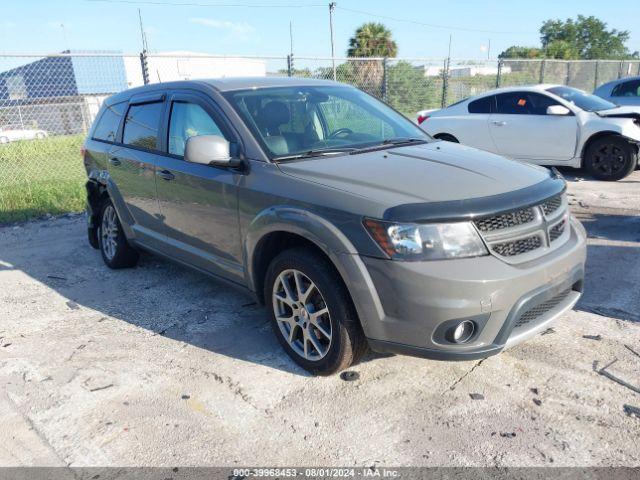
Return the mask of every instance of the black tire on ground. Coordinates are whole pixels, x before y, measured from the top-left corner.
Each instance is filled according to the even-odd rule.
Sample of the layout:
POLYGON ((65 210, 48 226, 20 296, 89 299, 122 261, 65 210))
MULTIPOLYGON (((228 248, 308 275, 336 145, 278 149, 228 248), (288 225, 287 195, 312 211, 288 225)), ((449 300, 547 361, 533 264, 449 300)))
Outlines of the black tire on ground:
POLYGON ((458 139, 454 136, 450 134, 444 133, 440 134, 436 134, 434 138, 444 141, 455 143, 459 143, 458 139))
POLYGON ((583 161, 583 165, 590 175, 599 180, 612 181, 619 180, 627 176, 635 170, 638 160, 638 156, 636 147, 623 138, 615 135, 609 135, 595 140, 589 145, 584 154, 583 161))
POLYGON ((330 263, 313 249, 303 247, 299 247, 282 252, 272 260, 267 271, 264 286, 264 296, 266 305, 270 312, 273 330, 284 350, 300 366, 315 375, 330 375, 345 369, 358 362, 367 350, 368 345, 350 296, 339 274, 330 263), (277 288, 283 286, 282 280, 294 270, 302 273, 304 277, 315 285, 317 289, 306 289, 311 283, 303 284, 308 294, 307 299, 300 302, 301 298, 296 287, 295 278, 290 292, 298 306, 305 304, 306 313, 296 317, 293 309, 274 298, 275 292, 279 292, 279 299, 287 293, 277 288), (313 319, 313 313, 322 311, 325 306, 329 312, 314 322, 322 322, 322 329, 331 333, 330 342, 321 332, 311 320, 292 328, 288 322, 279 322, 275 316, 279 305, 289 310, 280 315, 303 322, 305 318, 313 319), (321 358, 314 359, 306 358, 292 347, 303 349, 306 342, 309 346, 309 352, 313 353, 314 346, 307 339, 311 334, 316 341, 323 341, 322 347, 327 351, 321 358), (286 329, 293 330, 296 335, 291 345, 285 335, 286 329))
POLYGON ((117 269, 133 267, 137 264, 139 257, 139 253, 128 242, 125 236, 123 229, 111 200, 107 199, 103 203, 100 210, 98 233, 98 240, 101 254, 104 262, 109 268, 117 269))

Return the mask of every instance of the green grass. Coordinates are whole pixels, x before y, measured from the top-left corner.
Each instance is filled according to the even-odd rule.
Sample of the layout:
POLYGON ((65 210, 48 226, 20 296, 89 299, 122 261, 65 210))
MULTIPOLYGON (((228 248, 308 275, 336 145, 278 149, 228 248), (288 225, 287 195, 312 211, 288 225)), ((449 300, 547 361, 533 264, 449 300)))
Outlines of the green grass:
POLYGON ((85 201, 84 185, 86 177, 80 152, 83 139, 81 135, 49 137, 43 140, 21 141, 0 145, 0 224, 27 220, 49 214, 58 214, 81 211, 84 207, 85 201))

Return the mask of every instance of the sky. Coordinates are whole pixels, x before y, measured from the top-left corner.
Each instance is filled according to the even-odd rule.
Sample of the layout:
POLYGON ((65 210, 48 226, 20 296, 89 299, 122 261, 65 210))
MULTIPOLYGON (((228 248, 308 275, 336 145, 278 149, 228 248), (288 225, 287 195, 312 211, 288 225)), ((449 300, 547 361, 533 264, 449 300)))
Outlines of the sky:
MULTIPOLYGON (((292 23, 293 51, 298 56, 331 56, 328 2, 317 0, 69 0, 1 0, 5 4, 0 22, 0 53, 53 53, 68 49, 80 51, 111 50, 133 53, 141 51, 138 7, 141 11, 150 52, 189 51, 226 55, 283 56, 290 50, 289 24, 292 23)), ((599 0, 472 1, 398 0, 337 0, 334 19, 336 57, 346 55, 348 40, 358 26, 369 21, 380 21, 390 29, 397 43, 399 57, 446 57, 451 36, 452 57, 475 59, 486 58, 488 44, 492 58, 511 45, 539 46, 539 27, 545 19, 574 17, 579 14, 596 16, 608 23, 609 28, 631 31, 630 50, 640 50, 640 32, 637 26, 640 15, 640 0, 616 0, 614 9, 612 3, 599 0)))

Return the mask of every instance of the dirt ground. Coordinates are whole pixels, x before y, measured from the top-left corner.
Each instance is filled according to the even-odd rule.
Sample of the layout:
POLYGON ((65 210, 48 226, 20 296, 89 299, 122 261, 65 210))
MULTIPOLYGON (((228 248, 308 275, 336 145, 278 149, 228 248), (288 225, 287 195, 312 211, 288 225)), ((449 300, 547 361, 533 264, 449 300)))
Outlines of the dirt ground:
POLYGON ((621 182, 606 183, 568 176, 572 207, 590 232, 585 294, 575 309, 560 318, 551 329, 524 344, 479 362, 447 363, 400 356, 370 355, 352 370, 360 375, 354 380, 310 377, 286 357, 272 334, 265 311, 243 293, 194 272, 145 254, 138 268, 111 272, 86 242, 83 217, 76 215, 0 228, 0 466, 38 465, 105 466, 242 465, 475 466, 640 466, 640 416, 633 413, 640 403, 640 364, 640 170, 621 182))

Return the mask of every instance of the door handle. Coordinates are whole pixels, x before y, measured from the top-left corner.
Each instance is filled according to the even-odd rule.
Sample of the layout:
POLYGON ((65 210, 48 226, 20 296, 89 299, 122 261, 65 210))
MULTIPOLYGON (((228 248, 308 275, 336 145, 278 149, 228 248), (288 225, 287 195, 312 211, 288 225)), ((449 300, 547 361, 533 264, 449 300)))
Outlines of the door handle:
POLYGON ((116 157, 112 157, 109 159, 109 163, 114 166, 120 166, 121 164, 121 160, 120 160, 116 157))
POLYGON ((492 124, 496 126, 504 126, 506 125, 506 121, 492 121, 492 124))
POLYGON ((157 171, 157 175, 164 179, 164 180, 169 181, 173 180, 175 177, 175 175, 168 170, 157 171))

